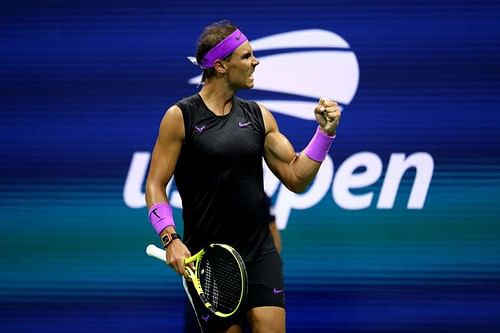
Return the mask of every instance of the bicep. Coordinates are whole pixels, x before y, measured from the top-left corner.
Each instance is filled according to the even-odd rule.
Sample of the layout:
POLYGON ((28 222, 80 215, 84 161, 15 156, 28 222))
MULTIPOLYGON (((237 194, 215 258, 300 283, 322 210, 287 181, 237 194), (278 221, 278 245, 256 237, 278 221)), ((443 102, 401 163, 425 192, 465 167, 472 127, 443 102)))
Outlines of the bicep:
POLYGON ((290 168, 290 164, 295 160, 296 154, 292 145, 286 137, 280 132, 276 121, 272 115, 268 110, 261 106, 264 122, 266 134, 265 133, 264 150, 264 157, 269 167, 282 182, 290 168))
POLYGON ((147 178, 146 191, 146 200, 148 204, 167 200, 165 190, 166 186, 170 180, 174 172, 181 149, 184 138, 184 124, 181 110, 176 105, 167 111, 161 123, 159 133, 153 151, 151 159, 149 173, 147 178))
POLYGON ((265 144, 265 158, 271 169, 278 167, 282 164, 284 165, 288 165, 293 162, 296 157, 293 147, 287 138, 282 134, 278 132, 272 132, 266 135, 265 144))
POLYGON ((291 143, 284 135, 280 133, 278 127, 274 118, 269 111, 261 107, 263 113, 264 121, 266 128, 266 133, 264 147, 264 156, 267 164, 271 170, 287 188, 294 192, 303 192, 307 186, 315 175, 319 168, 320 164, 310 159, 303 153, 297 154, 291 143))

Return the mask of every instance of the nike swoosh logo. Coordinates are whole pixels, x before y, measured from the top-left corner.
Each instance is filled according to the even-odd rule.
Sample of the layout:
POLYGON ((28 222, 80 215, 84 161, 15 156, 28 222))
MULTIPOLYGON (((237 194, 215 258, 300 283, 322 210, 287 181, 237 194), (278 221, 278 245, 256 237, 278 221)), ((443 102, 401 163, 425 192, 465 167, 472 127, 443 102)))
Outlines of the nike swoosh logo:
POLYGON ((285 292, 283 291, 285 290, 281 289, 274 288, 273 290, 273 294, 279 294, 285 292))
POLYGON ((202 133, 202 132, 205 128, 206 126, 204 125, 200 127, 196 126, 195 125, 195 129, 198 133, 202 133))
POLYGON ((160 217, 156 212, 158 208, 155 208, 152 212, 156 217, 160 218, 160 217))
POLYGON ((202 315, 201 318, 206 322, 207 322, 210 316, 211 315, 205 314, 207 315, 202 315))
POLYGON ((234 38, 238 41, 241 37, 241 32, 239 35, 234 38))
POLYGON ((240 128, 244 128, 251 124, 251 122, 244 122, 246 123, 239 122, 238 124, 240 128))

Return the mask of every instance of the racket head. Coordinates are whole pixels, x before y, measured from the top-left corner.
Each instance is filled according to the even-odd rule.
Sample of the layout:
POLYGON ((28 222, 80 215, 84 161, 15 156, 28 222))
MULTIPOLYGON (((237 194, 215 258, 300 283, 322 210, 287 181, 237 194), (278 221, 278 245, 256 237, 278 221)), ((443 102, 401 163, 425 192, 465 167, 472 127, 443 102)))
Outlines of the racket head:
POLYGON ((246 298, 247 290, 247 272, 243 260, 237 251, 229 245, 223 244, 211 244, 202 251, 198 257, 195 270, 195 277, 192 281, 202 301, 209 310, 219 317, 228 317, 236 313, 246 298))

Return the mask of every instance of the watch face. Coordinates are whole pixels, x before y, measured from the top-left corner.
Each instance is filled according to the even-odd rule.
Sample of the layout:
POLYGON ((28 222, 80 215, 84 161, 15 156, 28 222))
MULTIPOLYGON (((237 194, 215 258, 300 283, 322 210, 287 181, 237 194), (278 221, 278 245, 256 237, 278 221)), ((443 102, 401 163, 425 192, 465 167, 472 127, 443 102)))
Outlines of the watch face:
POLYGON ((175 233, 171 233, 173 234, 167 233, 162 238, 162 242, 165 248, 166 247, 167 247, 173 239, 177 239, 180 237, 175 233))
POLYGON ((171 234, 165 234, 167 235, 163 236, 162 241, 163 245, 166 246, 171 242, 172 238, 171 234))

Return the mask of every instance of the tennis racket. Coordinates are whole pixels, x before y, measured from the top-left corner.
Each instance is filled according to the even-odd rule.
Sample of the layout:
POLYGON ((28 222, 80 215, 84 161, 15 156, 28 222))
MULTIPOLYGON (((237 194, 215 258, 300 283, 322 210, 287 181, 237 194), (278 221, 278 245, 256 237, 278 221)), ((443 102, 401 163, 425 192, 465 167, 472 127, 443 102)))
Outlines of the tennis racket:
MULTIPOLYGON (((247 291, 247 273, 243 260, 237 251, 229 245, 223 244, 211 244, 194 255, 184 260, 187 278, 187 280, 191 282, 205 307, 217 316, 225 318, 230 316, 236 312, 244 301, 247 291), (194 270, 187 265, 194 263, 194 270)), ((165 251, 151 244, 146 247, 146 253, 150 256, 166 262, 166 257, 165 251)))

